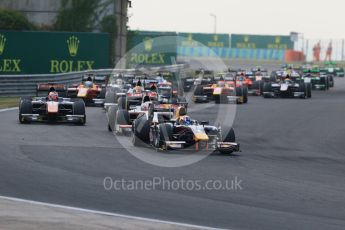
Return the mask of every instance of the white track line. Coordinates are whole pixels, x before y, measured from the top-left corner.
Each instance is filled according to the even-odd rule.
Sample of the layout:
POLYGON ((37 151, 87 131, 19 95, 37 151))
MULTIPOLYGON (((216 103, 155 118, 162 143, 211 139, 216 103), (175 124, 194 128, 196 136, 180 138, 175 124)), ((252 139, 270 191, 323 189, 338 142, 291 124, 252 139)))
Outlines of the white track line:
POLYGON ((48 207, 59 208, 69 210, 77 211, 94 214, 105 215, 115 217, 131 219, 135 220, 144 221, 155 223, 166 224, 184 227, 191 228, 195 228, 209 230, 217 230, 220 228, 213 228, 209 227, 190 224, 168 221, 161 220, 142 217, 133 216, 115 213, 106 212, 80 208, 68 206, 61 205, 35 201, 17 198, 4 196, 0 196, 0 199, 11 201, 21 202, 29 204, 44 206, 48 207))
POLYGON ((17 107, 11 107, 13 108, 0 109, 0 114, 1 112, 12 111, 18 109, 17 107))

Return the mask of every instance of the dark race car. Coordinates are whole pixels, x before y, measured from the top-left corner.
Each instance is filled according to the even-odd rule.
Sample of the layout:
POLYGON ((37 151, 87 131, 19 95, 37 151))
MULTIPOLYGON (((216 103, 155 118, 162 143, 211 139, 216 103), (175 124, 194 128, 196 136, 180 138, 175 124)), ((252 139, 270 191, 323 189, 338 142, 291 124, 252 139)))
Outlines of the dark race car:
POLYGON ((21 97, 19 104, 19 123, 29 123, 33 121, 44 122, 44 121, 57 122, 70 122, 78 124, 84 125, 86 121, 85 104, 83 100, 72 101, 68 98, 57 97, 59 96, 53 87, 51 89, 47 97, 37 97, 33 98, 29 97, 21 97))
POLYGON ((279 98, 310 98, 311 96, 311 86, 309 83, 305 83, 303 79, 296 77, 292 78, 288 77, 287 78, 283 78, 279 79, 279 77, 277 82, 265 82, 263 86, 263 90, 262 94, 264 98, 274 98, 272 97, 279 98))
POLYGON ((200 122, 196 120, 192 120, 187 116, 185 107, 181 107, 172 112, 160 112, 154 113, 151 117, 144 114, 140 115, 133 122, 132 143, 136 146, 146 143, 157 149, 163 150, 188 148, 197 151, 218 151, 222 153, 227 153, 229 154, 240 150, 239 144, 235 142, 235 134, 232 128, 222 131, 221 127, 209 125, 208 122, 200 122))

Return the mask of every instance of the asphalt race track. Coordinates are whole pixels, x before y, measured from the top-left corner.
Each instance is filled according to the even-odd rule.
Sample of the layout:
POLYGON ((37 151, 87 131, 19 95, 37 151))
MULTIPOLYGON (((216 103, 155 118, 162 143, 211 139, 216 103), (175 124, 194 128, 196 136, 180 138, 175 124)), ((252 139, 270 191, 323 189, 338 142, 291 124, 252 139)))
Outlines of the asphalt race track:
MULTIPOLYGON (((345 89, 345 79, 336 79, 335 88, 328 92, 314 91, 312 99, 264 99, 260 97, 249 97, 249 104, 238 106, 234 127, 242 149, 239 154, 232 156, 214 154, 199 162, 185 167, 173 168, 165 168, 151 165, 139 160, 126 151, 117 141, 112 133, 107 131, 104 111, 99 108, 87 108, 87 126, 80 126, 61 124, 39 124, 19 125, 16 111, 0 112, 1 129, 0 138, 0 195, 71 206, 138 216, 214 227, 238 229, 345 229, 345 89), (188 180, 225 180, 237 178, 242 181, 240 190, 199 190, 167 190, 159 189, 148 191, 139 190, 133 191, 106 191, 103 186, 103 179, 108 176, 114 178, 121 178, 137 180, 149 180, 155 177, 164 177, 171 180, 184 178, 188 180)), ((207 115, 196 113, 199 119, 208 119, 207 115)), ((197 105, 203 107, 216 107, 217 105, 197 105)))

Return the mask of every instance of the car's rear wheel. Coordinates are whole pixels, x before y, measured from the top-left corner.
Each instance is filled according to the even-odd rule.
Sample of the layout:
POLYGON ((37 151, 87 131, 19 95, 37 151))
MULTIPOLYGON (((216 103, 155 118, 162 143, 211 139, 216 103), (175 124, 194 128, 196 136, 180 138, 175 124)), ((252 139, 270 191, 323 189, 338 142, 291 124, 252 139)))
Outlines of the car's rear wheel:
POLYGON ((247 87, 243 87, 243 103, 248 103, 248 88, 247 87))
POLYGON ((194 91, 194 95, 197 96, 203 96, 204 94, 203 90, 203 86, 201 85, 197 85, 194 91))
POLYGON ((150 140, 149 141, 150 129, 150 123, 147 119, 145 114, 143 114, 138 117, 138 118, 134 120, 133 124, 132 141, 132 142, 134 146, 138 146, 144 143, 148 143, 150 140))
POLYGON ((312 96, 312 87, 310 83, 307 83, 306 86, 307 90, 306 88, 307 94, 307 98, 311 98, 312 96))
POLYGON ((268 98, 268 95, 264 93, 271 92, 272 90, 272 88, 271 83, 266 83, 266 81, 263 85, 263 89, 262 94, 264 97, 264 98, 268 98))
POLYGON ((30 121, 24 117, 23 118, 22 114, 32 114, 32 107, 31 98, 29 99, 30 98, 23 99, 23 97, 20 101, 19 110, 19 121, 21 124, 25 123, 29 123, 30 121))
POLYGON ((86 121, 85 106, 85 104, 83 100, 77 100, 79 101, 75 101, 73 105, 73 113, 74 115, 83 116, 83 117, 79 119, 76 123, 81 125, 85 125, 86 121))
MULTIPOLYGON (((221 141, 224 142, 236 142, 236 138, 235 133, 233 128, 223 128, 222 131, 221 138, 222 136, 221 141)), ((230 154, 233 152, 230 150, 220 150, 218 151, 222 154, 230 154)))
POLYGON ((100 93, 99 96, 100 99, 105 99, 106 93, 106 88, 102 88, 100 93))
MULTIPOLYGON (((237 90, 235 92, 237 97, 242 97, 243 98, 243 102, 242 100, 241 102, 245 103, 244 100, 244 87, 240 86, 242 87, 238 87, 234 90, 237 90)), ((238 103, 240 103, 239 101, 238 103)))
POLYGON ((171 124, 165 123, 161 123, 163 124, 158 125, 157 130, 154 132, 153 137, 153 146, 156 148, 162 148, 164 145, 165 141, 169 141, 172 140, 173 132, 173 128, 171 124))
POLYGON ((130 119, 129 112, 127 110, 119 109, 119 111, 118 109, 116 113, 115 124, 115 131, 118 132, 118 130, 116 130, 116 127, 119 125, 126 125, 130 124, 130 119))
POLYGON ((127 109, 126 102, 126 97, 119 97, 118 100, 118 107, 121 109, 126 110, 127 109))

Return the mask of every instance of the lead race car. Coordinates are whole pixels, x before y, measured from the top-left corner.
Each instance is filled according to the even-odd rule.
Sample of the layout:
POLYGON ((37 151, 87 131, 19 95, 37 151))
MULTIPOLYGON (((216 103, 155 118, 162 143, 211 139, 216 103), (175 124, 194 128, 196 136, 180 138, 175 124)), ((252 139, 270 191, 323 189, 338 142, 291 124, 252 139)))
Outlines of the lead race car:
POLYGON ((136 147, 144 143, 149 144, 155 148, 160 150, 177 149, 190 148, 196 151, 219 151, 220 153, 224 153, 231 154, 229 153, 240 151, 240 145, 236 143, 234 130, 232 128, 223 131, 221 127, 211 126, 207 121, 200 122, 196 120, 191 120, 187 115, 186 108, 181 106, 177 108, 174 112, 159 112, 153 113, 151 117, 147 114, 142 114, 133 121, 132 130, 132 142, 136 147))
POLYGON ((44 121, 55 122, 69 122, 84 125, 86 121, 85 104, 83 100, 72 101, 68 98, 57 97, 59 96, 53 87, 51 87, 49 93, 47 97, 21 97, 19 104, 19 123, 29 123, 33 121, 44 122, 44 121))

